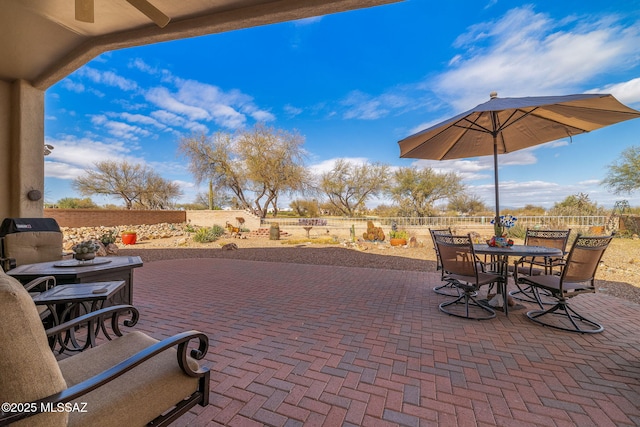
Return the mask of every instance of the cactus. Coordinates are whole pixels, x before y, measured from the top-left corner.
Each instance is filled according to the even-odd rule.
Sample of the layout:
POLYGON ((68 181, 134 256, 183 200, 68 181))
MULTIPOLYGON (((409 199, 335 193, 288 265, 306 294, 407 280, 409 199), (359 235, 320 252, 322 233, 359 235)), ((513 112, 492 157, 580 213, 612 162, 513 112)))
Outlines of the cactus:
POLYGON ((365 240, 376 241, 385 241, 385 235, 381 227, 376 227, 372 221, 367 221, 367 231, 363 233, 363 237, 365 240))

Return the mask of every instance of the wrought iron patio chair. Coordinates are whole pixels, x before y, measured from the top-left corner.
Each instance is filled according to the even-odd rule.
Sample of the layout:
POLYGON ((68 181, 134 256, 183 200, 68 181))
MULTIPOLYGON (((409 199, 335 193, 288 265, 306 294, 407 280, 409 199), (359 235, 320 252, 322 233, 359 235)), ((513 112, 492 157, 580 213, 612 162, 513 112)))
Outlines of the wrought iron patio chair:
POLYGON ((429 229, 433 244, 434 249, 436 256, 436 271, 441 271, 441 280, 445 282, 444 284, 434 287, 433 291, 440 295, 451 296, 459 296, 459 289, 453 285, 449 281, 445 281, 445 271, 442 266, 442 262, 440 256, 436 243, 435 236, 442 235, 451 236, 452 234, 450 227, 445 229, 429 229))
POLYGON ((540 310, 532 310, 526 313, 527 317, 533 321, 543 325, 571 332, 590 333, 602 332, 605 328, 596 322, 585 317, 569 306, 569 299, 580 294, 596 292, 594 279, 599 263, 613 236, 584 236, 578 235, 570 250, 560 275, 552 274, 544 274, 536 276, 522 276, 522 283, 531 286, 540 307, 540 310), (541 291, 549 292, 556 302, 552 307, 545 309, 539 295, 541 291))
MULTIPOLYGON (((514 266, 509 266, 509 270, 513 273, 514 281, 517 289, 510 291, 509 295, 518 300, 528 302, 537 302, 542 301, 545 304, 553 304, 543 294, 539 296, 539 301, 536 299, 530 286, 521 287, 521 276, 533 276, 543 274, 551 274, 564 264, 565 260, 564 257, 522 257, 514 262, 514 266)), ((541 246, 559 249, 565 253, 571 230, 549 230, 527 229, 524 244, 531 246, 541 246)))
POLYGON ((492 308, 479 302, 476 298, 477 293, 482 286, 502 282, 504 277, 500 274, 488 273, 483 270, 484 263, 476 256, 470 235, 464 236, 456 236, 436 235, 435 239, 442 262, 442 266, 445 272, 445 279, 460 290, 460 295, 454 300, 441 303, 438 308, 445 313, 455 316, 470 319, 482 320, 494 318, 496 314, 492 308))

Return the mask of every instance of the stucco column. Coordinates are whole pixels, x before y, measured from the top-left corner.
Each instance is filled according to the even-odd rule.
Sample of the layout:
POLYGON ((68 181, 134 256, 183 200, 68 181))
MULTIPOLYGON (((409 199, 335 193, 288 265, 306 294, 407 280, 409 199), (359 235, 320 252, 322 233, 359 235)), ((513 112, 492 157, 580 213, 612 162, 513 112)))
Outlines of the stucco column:
POLYGON ((9 215, 10 195, 10 167, 11 163, 10 158, 10 133, 11 90, 11 84, 0 80, 0 220, 9 215))
MULTIPOLYGON (((44 91, 35 88, 22 79, 11 83, 10 106, 10 120, 9 151, 10 155, 9 178, 8 213, 4 216, 19 217, 43 217, 44 181, 44 160, 43 156, 44 136, 44 91)), ((2 212, 8 211, 4 205, 2 212)), ((5 200, 0 200, 3 205, 5 200)))

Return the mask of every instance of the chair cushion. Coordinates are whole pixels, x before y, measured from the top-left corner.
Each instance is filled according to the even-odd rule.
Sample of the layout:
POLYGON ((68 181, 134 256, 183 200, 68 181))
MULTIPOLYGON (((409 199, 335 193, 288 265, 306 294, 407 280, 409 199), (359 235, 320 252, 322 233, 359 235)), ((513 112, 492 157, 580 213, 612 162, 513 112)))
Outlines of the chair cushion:
POLYGON ((481 286, 501 280, 501 276, 497 274, 478 272, 478 280, 477 284, 475 276, 468 276, 456 274, 449 274, 445 276, 447 277, 463 283, 467 287, 472 288, 476 290, 481 286))
POLYGON ((26 232, 7 234, 4 238, 4 253, 6 258, 15 258, 17 266, 28 264, 58 260, 62 259, 63 235, 61 232, 46 232, 26 232))
MULTIPOLYGON (((528 277, 523 280, 525 282, 545 289, 553 293, 559 294, 560 290, 561 280, 560 276, 554 275, 539 275, 541 276, 528 277)), ((562 294, 566 297, 571 297, 583 293, 592 293, 596 291, 590 282, 572 282, 564 281, 562 284, 562 294)))
MULTIPOLYGON (((76 400, 76 402, 87 402, 86 413, 70 413, 69 426, 129 426, 144 425, 173 406, 181 400, 193 393, 197 389, 198 379, 186 376, 177 365, 176 349, 169 349, 136 367, 122 376, 76 400)), ((158 341, 140 332, 133 332, 58 362, 67 383, 71 386, 102 372, 140 351, 152 345, 158 341)), ((188 362, 197 370, 197 362, 192 359, 188 362)))
MULTIPOLYGON (((0 401, 17 403, 33 401, 59 392, 66 389, 66 384, 55 358, 49 346, 44 328, 37 309, 30 295, 16 279, 8 276, 0 268, 0 323, 0 342, 2 346, 0 361, 0 376, 2 383, 0 390, 0 401)), ((15 424, 17 426, 66 426, 67 414, 63 413, 47 413, 28 418, 15 424)))

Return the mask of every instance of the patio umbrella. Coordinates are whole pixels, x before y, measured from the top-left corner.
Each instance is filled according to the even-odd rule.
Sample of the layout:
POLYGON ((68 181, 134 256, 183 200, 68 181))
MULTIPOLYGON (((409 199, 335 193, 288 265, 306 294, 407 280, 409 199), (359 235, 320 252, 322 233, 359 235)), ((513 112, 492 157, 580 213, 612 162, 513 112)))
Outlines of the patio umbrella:
POLYGON ((496 223, 500 218, 498 174, 498 155, 515 151, 540 144, 591 131, 626 120, 640 117, 640 112, 623 105, 610 94, 579 94, 575 95, 511 98, 498 98, 494 91, 488 102, 481 104, 470 110, 399 141, 401 158, 412 158, 441 160, 474 157, 494 154, 495 202, 496 223))

